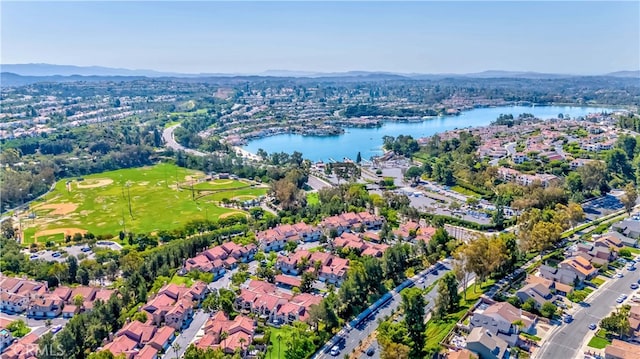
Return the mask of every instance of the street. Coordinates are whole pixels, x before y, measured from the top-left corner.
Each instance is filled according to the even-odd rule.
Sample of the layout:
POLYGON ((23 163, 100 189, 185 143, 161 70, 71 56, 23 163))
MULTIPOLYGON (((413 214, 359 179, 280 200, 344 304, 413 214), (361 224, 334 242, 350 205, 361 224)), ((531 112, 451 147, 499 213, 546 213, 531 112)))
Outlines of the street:
POLYGON ((181 124, 177 124, 164 129, 162 136, 166 146, 173 149, 177 151, 183 151, 187 153, 202 157, 207 155, 205 153, 195 150, 186 148, 175 141, 173 134, 174 130, 181 124))
POLYGON ((168 359, 175 358, 180 358, 184 353, 191 343, 200 329, 204 326, 206 322, 209 318, 209 313, 207 313, 202 310, 199 310, 194 313, 193 319, 189 327, 187 328, 176 337, 172 344, 167 350, 163 357, 168 359), (174 348, 175 346, 178 349, 177 354, 174 348))
POLYGON ((615 301, 618 296, 623 293, 629 295, 634 291, 630 289, 630 284, 636 282, 640 276, 638 270, 631 272, 624 270, 625 277, 619 279, 611 278, 604 284, 590 297, 588 297, 585 304, 573 314, 574 320, 568 324, 562 324, 553 331, 538 351, 534 352, 532 358, 576 358, 580 356, 579 350, 595 331, 587 329, 590 323, 594 323, 598 325, 600 320, 608 315, 617 305, 615 301))
MULTIPOLYGON (((394 292, 391 300, 378 311, 372 314, 369 319, 364 321, 362 325, 360 325, 356 328, 352 328, 342 336, 345 341, 341 344, 339 356, 350 353, 359 345, 360 341, 364 341, 369 335, 377 329, 378 325, 378 319, 382 320, 401 305, 401 298, 400 294, 394 292)), ((424 289, 440 278, 451 269, 448 264, 440 263, 438 275, 430 274, 426 274, 427 270, 420 273, 420 277, 426 278, 424 283, 416 283, 419 288, 424 289)), ((429 313, 433 308, 437 292, 435 288, 425 297, 428 302, 424 312, 429 313)), ((333 358, 329 353, 331 348, 325 344, 312 358, 318 359, 327 358, 333 358)))

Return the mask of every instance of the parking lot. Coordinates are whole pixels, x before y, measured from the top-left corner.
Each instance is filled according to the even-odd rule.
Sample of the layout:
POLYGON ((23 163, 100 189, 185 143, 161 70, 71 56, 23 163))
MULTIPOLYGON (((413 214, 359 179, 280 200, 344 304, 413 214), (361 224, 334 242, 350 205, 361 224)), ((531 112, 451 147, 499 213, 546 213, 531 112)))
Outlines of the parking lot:
POLYGON ((612 193, 583 203, 582 206, 586 219, 593 221, 594 220, 599 218, 621 210, 624 206, 618 197, 620 193, 614 192, 612 193))

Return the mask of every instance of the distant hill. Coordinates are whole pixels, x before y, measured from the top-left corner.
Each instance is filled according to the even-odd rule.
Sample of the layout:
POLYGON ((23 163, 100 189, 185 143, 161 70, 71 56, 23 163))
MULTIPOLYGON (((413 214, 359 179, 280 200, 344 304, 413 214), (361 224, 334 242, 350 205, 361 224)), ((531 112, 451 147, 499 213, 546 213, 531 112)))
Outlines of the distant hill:
MULTIPOLYGON (((576 75, 513 71, 490 70, 476 73, 460 74, 445 74, 397 73, 378 71, 315 72, 308 71, 270 70, 255 74, 202 73, 194 74, 177 73, 140 69, 135 70, 129 69, 92 66, 59 65, 40 63, 36 64, 8 64, 0 65, 0 86, 17 86, 40 82, 105 81, 127 81, 144 78, 168 79, 190 81, 197 81, 224 78, 239 80, 243 79, 247 80, 267 77, 274 78, 321 78, 326 80, 345 81, 351 82, 364 80, 375 81, 398 80, 437 80, 447 78, 466 78, 489 79, 493 78, 528 79, 556 79, 576 77, 582 77, 576 75)), ((600 75, 621 78, 640 78, 640 71, 621 71, 600 75)))
POLYGON ((640 70, 636 70, 634 71, 623 71, 613 72, 606 75, 607 76, 616 77, 635 78, 640 78, 640 70))
POLYGON ((59 75, 47 76, 25 76, 8 72, 0 72, 0 86, 3 87, 20 86, 42 82, 75 82, 82 81, 89 82, 112 81, 130 81, 147 78, 144 76, 83 76, 79 75, 63 76, 59 75))

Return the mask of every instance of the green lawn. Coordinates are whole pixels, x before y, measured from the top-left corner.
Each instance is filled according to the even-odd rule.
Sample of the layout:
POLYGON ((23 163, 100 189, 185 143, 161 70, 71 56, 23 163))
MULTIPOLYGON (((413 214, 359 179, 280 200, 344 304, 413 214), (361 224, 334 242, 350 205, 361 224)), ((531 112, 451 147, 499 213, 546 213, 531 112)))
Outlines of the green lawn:
POLYGON ((317 192, 312 192, 314 193, 308 193, 307 196, 307 204, 310 205, 314 205, 319 204, 319 196, 317 192))
POLYGON ((31 205, 32 210, 36 215, 35 219, 22 218, 22 224, 25 229, 25 243, 32 243, 37 232, 48 230, 50 231, 38 234, 38 242, 49 240, 61 241, 66 233, 73 235, 79 229, 97 234, 117 235, 120 230, 139 232, 149 232, 174 229, 193 219, 216 219, 221 215, 240 210, 220 207, 219 203, 223 198, 243 200, 266 194, 267 188, 259 188, 233 189, 249 185, 243 181, 219 180, 200 184, 218 190, 231 189, 197 198, 194 202, 191 190, 176 187, 176 182, 183 188, 194 178, 204 178, 204 173, 166 163, 140 168, 125 169, 86 176, 81 182, 74 178, 58 181, 53 191, 49 193, 40 201, 31 205), (129 212, 129 198, 130 199, 132 216, 129 212), (71 181, 69 190, 66 182, 71 181))
POLYGON ((590 347, 598 349, 602 349, 606 347, 607 345, 611 343, 610 341, 605 338, 603 338, 598 336, 594 336, 589 342, 587 345, 590 347))
POLYGON ((636 255, 640 254, 640 248, 626 247, 624 248, 627 248, 632 254, 636 255))
POLYGON ((474 197, 481 198, 481 194, 475 192, 466 188, 464 188, 458 185, 450 187, 450 189, 461 194, 474 197))
POLYGON ((605 281, 605 279, 599 276, 595 278, 590 281, 598 287, 600 287, 605 281))
POLYGON ((193 280, 191 278, 184 276, 174 275, 171 279, 170 283, 172 283, 178 285, 184 284, 185 286, 189 287, 193 284, 193 280))
POLYGON ((289 332, 290 328, 286 326, 282 326, 281 328, 270 327, 270 343, 269 348, 266 354, 265 359, 285 359, 285 353, 287 349, 286 344, 286 338, 290 335, 289 332), (277 338, 280 337, 280 339, 277 338))

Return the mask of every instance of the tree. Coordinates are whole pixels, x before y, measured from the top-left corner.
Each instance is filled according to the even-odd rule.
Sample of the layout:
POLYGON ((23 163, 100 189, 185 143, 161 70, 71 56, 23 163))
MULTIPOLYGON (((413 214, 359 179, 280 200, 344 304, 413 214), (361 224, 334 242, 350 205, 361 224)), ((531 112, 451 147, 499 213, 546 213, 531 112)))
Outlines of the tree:
POLYGON ((620 198, 628 214, 631 214, 636 204, 638 197, 637 189, 633 183, 628 183, 624 189, 624 195, 620 198))
POLYGON ((568 204, 567 209, 569 215, 569 219, 571 224, 571 228, 575 227, 580 222, 584 221, 585 217, 584 211, 583 210, 581 206, 577 203, 572 202, 568 204))
POLYGON ((356 163, 359 164, 363 161, 362 160, 361 152, 358 152, 356 158, 356 163))
POLYGON ((578 168, 577 171, 581 178, 584 189, 589 192, 592 192, 596 190, 603 192, 602 190, 606 188, 607 179, 608 173, 607 168, 604 162, 598 161, 586 163, 585 165, 578 168))
POLYGON ((418 181, 423 172, 422 167, 413 166, 409 167, 405 173, 404 177, 407 179, 411 179, 415 184, 418 181))
POLYGON ((533 312, 535 309, 536 303, 534 299, 530 298, 528 298, 522 305, 522 309, 528 312, 533 312))
POLYGON ((438 317, 443 318, 447 314, 455 312, 457 310, 460 299, 458 292, 458 282, 455 274, 451 272, 447 272, 439 283, 438 286, 438 296, 436 300, 436 309, 438 317))
POLYGON ((542 306, 540 310, 541 315, 544 317, 549 318, 553 317, 557 310, 557 308, 552 302, 546 301, 542 306))
POLYGON ((426 304, 421 290, 417 288, 409 288, 401 291, 402 301, 402 307, 404 311, 404 321, 408 331, 408 335, 412 343, 410 353, 410 358, 423 358, 423 350, 426 338, 425 335, 426 326, 425 321, 425 308, 426 304))
MULTIPOLYGON (((174 341, 171 345, 171 346, 174 351, 176 358, 176 359, 180 359, 180 354, 179 352, 182 348, 180 344, 176 341, 174 341)), ((224 331, 223 334, 225 333, 224 331)))
POLYGON ((301 292, 306 293, 310 293, 313 288, 313 284, 315 279, 313 273, 306 271, 302 273, 301 280, 301 284, 300 288, 301 292))

